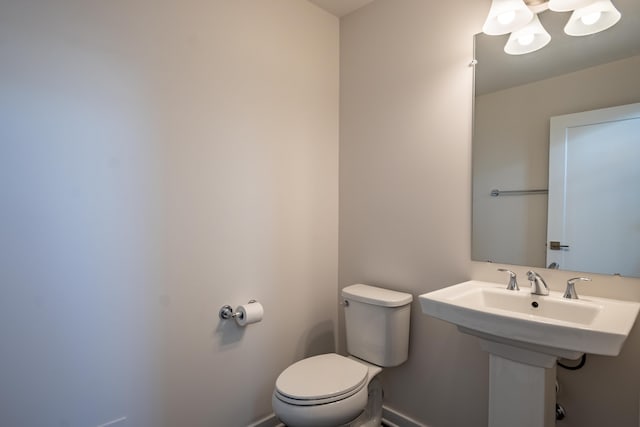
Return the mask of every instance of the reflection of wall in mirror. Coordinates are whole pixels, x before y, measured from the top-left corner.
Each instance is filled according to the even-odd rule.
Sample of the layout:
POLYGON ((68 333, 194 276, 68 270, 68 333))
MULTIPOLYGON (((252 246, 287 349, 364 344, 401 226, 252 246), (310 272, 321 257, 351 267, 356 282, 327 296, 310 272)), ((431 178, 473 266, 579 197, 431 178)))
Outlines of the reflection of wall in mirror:
POLYGON ((472 259, 538 267, 545 267, 547 195, 531 195, 490 198, 490 189, 511 190, 547 188, 548 175, 549 118, 553 116, 640 102, 640 85, 637 77, 640 73, 640 55, 561 76, 479 96, 475 98, 473 152, 473 216, 472 259))

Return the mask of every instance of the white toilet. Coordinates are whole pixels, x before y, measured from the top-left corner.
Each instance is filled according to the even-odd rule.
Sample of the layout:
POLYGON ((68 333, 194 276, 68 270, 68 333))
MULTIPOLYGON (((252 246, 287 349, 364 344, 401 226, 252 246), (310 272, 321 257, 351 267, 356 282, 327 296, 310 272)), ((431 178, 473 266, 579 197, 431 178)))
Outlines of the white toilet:
POLYGON ((398 366, 407 360, 408 354, 411 294, 404 293, 366 285, 357 284, 346 287, 342 290, 345 317, 347 350, 350 356, 346 357, 333 353, 310 357, 297 362, 285 369, 278 377, 272 399, 273 410, 277 417, 289 427, 380 426, 382 403, 382 390, 377 380, 371 381, 385 367, 398 366))

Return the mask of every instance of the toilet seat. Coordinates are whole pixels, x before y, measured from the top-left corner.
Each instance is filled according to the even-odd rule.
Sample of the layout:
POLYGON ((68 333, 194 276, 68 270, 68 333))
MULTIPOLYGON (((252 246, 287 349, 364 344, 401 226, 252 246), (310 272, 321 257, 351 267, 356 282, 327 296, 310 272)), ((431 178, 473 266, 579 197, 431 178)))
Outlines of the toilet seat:
POLYGON ((354 360, 332 353, 311 357, 299 361, 284 370, 277 379, 275 394, 278 399, 289 404, 299 406, 307 406, 320 405, 338 401, 352 396, 358 392, 367 384, 368 376, 368 367, 354 360))

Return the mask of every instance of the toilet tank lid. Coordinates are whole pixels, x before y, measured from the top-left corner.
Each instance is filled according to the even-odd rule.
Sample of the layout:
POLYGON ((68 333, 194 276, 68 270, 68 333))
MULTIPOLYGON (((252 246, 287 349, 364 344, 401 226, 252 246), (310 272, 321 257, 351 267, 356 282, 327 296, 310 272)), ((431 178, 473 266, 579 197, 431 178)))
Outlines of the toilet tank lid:
POLYGON ((411 294, 391 290, 363 284, 353 284, 342 289, 342 296, 353 300, 374 305, 389 307, 396 307, 409 304, 413 299, 411 294))

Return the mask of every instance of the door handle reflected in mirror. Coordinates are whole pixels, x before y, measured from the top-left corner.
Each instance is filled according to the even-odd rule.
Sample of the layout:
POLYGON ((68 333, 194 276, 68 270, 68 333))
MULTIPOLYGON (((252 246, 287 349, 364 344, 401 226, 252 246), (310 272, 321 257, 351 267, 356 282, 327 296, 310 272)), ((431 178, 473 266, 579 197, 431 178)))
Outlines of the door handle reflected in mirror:
POLYGON ((549 244, 549 249, 554 250, 560 250, 569 248, 569 245, 563 245, 558 241, 550 241, 549 244))

